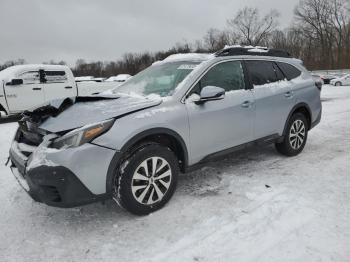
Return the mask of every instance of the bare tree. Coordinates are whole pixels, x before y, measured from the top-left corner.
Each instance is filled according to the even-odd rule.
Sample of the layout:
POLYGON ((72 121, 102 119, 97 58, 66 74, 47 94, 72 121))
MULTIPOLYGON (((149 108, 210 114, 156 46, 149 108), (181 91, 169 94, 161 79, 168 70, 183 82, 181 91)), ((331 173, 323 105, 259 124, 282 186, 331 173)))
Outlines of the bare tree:
POLYGON ((14 60, 6 61, 4 64, 0 65, 0 71, 9 67, 16 65, 22 65, 26 63, 27 62, 23 59, 16 59, 18 60, 14 60))
POLYGON ((229 44, 230 40, 230 37, 228 32, 217 29, 212 28, 210 29, 209 29, 204 37, 204 46, 205 50, 212 52, 216 51, 223 48, 225 45, 229 44))
POLYGON ((64 65, 68 64, 64 61, 63 60, 59 61, 58 62, 52 59, 50 61, 46 62, 47 61, 43 62, 43 64, 56 65, 64 65))
POLYGON ((310 44, 314 48, 313 52, 317 63, 324 68, 335 68, 344 66, 347 62, 348 58, 349 44, 349 34, 348 30, 350 21, 349 12, 346 7, 348 6, 349 0, 301 0, 295 9, 296 24, 300 28, 310 44))
POLYGON ((206 49, 213 51, 216 49, 217 42, 218 36, 218 34, 221 32, 217 29, 212 28, 210 29, 209 29, 204 37, 204 42, 206 49))
POLYGON ((278 19, 280 15, 277 10, 272 10, 267 14, 265 16, 261 17, 258 9, 256 8, 245 7, 237 13, 235 17, 232 19, 227 20, 227 25, 231 28, 233 33, 239 35, 241 40, 241 44, 256 45, 262 45, 266 43, 269 36, 278 26, 278 19))
POLYGON ((162 60, 171 54, 194 52, 213 52, 222 48, 227 44, 234 44, 238 43, 252 45, 264 45, 270 47, 287 50, 295 57, 301 58, 309 69, 350 68, 350 0, 301 0, 295 10, 295 18, 292 25, 284 30, 278 29, 278 21, 279 15, 277 11, 272 10, 264 16, 260 15, 258 9, 246 7, 238 12, 234 18, 227 21, 230 30, 210 28, 203 38, 191 44, 184 42, 177 43, 170 49, 156 52, 128 53, 118 60, 110 62, 98 62, 88 63, 82 59, 78 60, 74 69, 74 75, 110 76, 125 73, 136 74, 158 60, 162 60))

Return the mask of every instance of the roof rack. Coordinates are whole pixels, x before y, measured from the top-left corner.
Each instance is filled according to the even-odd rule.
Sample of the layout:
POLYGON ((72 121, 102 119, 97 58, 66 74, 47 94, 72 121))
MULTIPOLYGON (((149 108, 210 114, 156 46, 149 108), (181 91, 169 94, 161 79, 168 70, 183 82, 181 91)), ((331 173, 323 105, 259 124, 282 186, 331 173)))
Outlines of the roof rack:
POLYGON ((235 46, 229 47, 229 46, 215 53, 215 56, 219 57, 222 56, 241 56, 245 55, 256 56, 268 56, 279 57, 290 58, 292 57, 290 53, 284 50, 274 49, 270 49, 263 47, 255 47, 249 46, 245 47, 239 46, 235 46))

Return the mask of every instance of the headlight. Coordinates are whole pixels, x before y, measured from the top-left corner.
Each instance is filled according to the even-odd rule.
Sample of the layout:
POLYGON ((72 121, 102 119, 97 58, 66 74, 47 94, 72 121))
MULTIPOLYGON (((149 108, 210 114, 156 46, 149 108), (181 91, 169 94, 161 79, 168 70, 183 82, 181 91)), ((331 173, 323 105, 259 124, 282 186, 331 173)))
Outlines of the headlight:
POLYGON ((56 139, 52 142, 51 147, 58 149, 73 147, 76 147, 82 145, 82 144, 90 142, 97 137, 101 135, 110 129, 115 121, 114 119, 110 119, 112 120, 103 121, 103 122, 90 125, 74 130, 68 133, 63 136, 56 139))

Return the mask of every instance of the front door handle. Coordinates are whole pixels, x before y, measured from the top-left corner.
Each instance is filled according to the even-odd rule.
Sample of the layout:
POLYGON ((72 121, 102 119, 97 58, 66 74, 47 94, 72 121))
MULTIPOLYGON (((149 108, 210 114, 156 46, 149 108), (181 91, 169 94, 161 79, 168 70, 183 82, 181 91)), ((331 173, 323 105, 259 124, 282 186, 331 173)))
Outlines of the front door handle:
POLYGON ((72 86, 66 86, 65 89, 72 89, 72 86))
POLYGON ((293 96, 293 91, 289 91, 285 93, 285 97, 288 98, 294 97, 293 96))
POLYGON ((40 88, 32 88, 32 90, 36 91, 40 91, 42 89, 40 88))
POLYGON ((250 101, 246 101, 242 103, 241 106, 241 107, 246 108, 252 107, 251 106, 253 103, 250 101))

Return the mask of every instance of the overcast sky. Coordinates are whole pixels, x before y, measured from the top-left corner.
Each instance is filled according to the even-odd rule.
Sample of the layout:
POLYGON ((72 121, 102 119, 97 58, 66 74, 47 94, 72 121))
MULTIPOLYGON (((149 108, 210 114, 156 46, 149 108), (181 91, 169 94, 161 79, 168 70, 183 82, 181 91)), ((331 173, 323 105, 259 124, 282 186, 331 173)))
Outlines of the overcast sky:
POLYGON ((30 63, 40 63, 51 59, 67 61, 71 66, 79 58, 83 58, 88 61, 99 60, 114 60, 120 58, 125 52, 132 52, 164 50, 183 40, 191 42, 197 39, 201 39, 210 27, 225 29, 227 19, 233 17, 237 10, 245 6, 257 7, 263 12, 267 12, 273 7, 282 13, 280 20, 282 27, 288 26, 293 16, 293 9, 299 0, 206 0, 127 0, 123 1, 115 0, 0 0, 0 64, 11 59, 23 58, 30 63))

